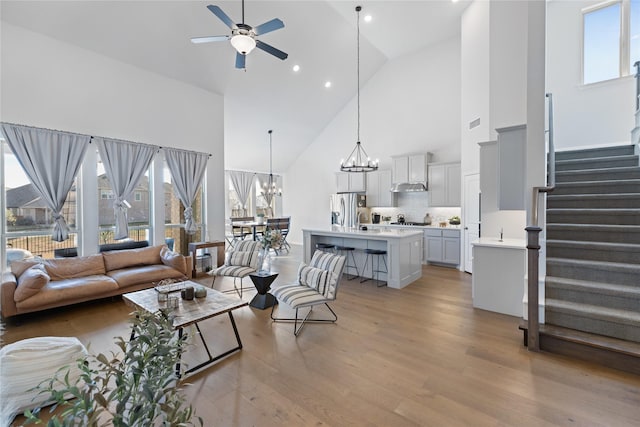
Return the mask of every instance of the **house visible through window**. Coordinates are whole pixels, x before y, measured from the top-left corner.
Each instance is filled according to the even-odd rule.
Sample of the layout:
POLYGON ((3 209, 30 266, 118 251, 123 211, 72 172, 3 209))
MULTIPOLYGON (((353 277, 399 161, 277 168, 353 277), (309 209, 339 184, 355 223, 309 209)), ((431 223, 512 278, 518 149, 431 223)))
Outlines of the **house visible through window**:
POLYGON ((635 74, 634 63, 640 60, 640 0, 616 0, 605 2, 583 10, 583 84, 589 84, 635 74))

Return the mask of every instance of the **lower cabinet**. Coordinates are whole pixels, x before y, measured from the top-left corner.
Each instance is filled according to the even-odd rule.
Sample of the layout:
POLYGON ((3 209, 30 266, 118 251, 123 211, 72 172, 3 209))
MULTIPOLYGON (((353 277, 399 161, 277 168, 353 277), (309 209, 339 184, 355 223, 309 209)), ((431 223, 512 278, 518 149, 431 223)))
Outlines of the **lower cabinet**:
POLYGON ((449 264, 455 266, 460 265, 460 229, 451 230, 443 229, 427 229, 425 232, 425 261, 434 263, 449 264))

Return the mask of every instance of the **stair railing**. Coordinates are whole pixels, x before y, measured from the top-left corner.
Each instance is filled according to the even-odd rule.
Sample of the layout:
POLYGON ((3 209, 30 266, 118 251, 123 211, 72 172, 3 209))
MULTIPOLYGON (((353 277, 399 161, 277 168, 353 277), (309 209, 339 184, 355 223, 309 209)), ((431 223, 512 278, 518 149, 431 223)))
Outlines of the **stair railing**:
POLYGON ((525 228, 527 232, 528 274, 528 305, 527 346, 529 351, 539 351, 539 252, 540 248, 539 241, 539 235, 542 230, 538 224, 538 215, 540 194, 550 192, 555 189, 555 171, 556 163, 555 158, 554 135, 553 110, 553 99, 551 93, 547 93, 546 97, 548 101, 548 125, 549 127, 547 131, 549 144, 548 151, 547 185, 542 187, 533 187, 531 214, 531 225, 525 228))

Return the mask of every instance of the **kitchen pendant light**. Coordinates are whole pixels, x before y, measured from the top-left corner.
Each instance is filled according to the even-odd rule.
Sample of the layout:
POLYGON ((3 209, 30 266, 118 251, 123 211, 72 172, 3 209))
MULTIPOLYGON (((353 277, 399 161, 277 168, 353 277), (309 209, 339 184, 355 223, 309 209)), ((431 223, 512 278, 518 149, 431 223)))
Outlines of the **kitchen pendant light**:
POLYGON ((269 137, 270 153, 270 165, 268 181, 263 184, 263 189, 261 194, 267 203, 267 207, 271 207, 272 201, 274 196, 282 196, 282 188, 277 188, 277 184, 272 172, 272 130, 268 130, 269 137))
POLYGON ((340 170, 346 172, 370 172, 378 169, 378 160, 372 161, 362 146, 360 139, 360 23, 360 12, 362 8, 360 5, 355 8, 357 15, 357 141, 355 147, 346 160, 342 158, 341 163, 340 170))

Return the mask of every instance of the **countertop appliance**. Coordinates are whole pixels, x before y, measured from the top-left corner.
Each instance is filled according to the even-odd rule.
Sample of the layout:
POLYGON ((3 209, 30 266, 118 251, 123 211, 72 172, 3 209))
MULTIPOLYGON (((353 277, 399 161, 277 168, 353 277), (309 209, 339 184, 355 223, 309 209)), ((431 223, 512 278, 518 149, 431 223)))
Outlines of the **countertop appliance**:
POLYGON ((405 218, 404 214, 398 214, 397 216, 397 220, 398 224, 405 224, 405 218))
POLYGON ((374 224, 378 224, 380 223, 381 215, 377 213, 372 213, 372 223, 374 224))
POLYGON ((347 227, 356 227, 358 224, 358 193, 341 193, 339 194, 334 194, 330 196, 331 220, 331 224, 347 227))

